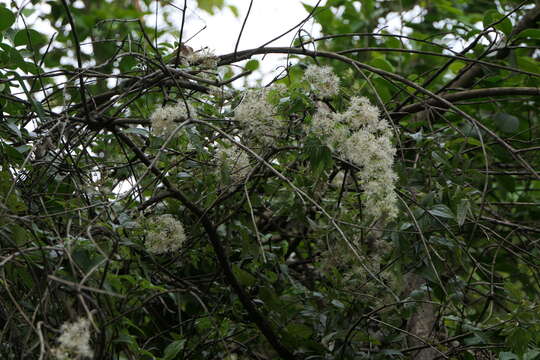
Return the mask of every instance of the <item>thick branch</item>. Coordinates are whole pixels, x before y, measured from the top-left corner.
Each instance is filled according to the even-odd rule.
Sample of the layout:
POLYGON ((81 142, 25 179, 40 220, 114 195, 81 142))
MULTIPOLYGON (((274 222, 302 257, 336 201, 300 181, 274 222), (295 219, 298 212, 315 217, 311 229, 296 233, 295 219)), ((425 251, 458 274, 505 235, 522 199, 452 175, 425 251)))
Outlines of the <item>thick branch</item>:
MULTIPOLYGON (((540 96, 540 88, 528 87, 501 87, 499 88, 490 88, 467 90, 449 94, 443 95, 441 97, 448 101, 453 103, 459 101, 479 98, 490 97, 515 95, 526 96, 540 96)), ((444 103, 436 99, 429 99, 428 101, 416 103, 406 106, 399 112, 391 113, 392 119, 399 119, 407 115, 425 110, 426 107, 435 106, 435 107, 444 106, 444 103)))

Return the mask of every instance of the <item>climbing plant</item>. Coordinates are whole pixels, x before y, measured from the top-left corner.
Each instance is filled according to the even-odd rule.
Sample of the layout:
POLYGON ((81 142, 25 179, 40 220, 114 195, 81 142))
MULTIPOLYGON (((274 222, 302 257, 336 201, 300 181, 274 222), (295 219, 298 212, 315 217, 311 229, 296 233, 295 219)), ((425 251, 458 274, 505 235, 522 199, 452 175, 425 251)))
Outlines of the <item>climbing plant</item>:
POLYGON ((4 359, 531 359, 540 358, 539 276, 540 162, 539 82, 540 6, 534 1, 437 0, 427 1, 328 0, 305 6, 306 14, 290 32, 295 38, 290 47, 277 47, 271 42, 249 50, 238 46, 240 38, 258 30, 251 25, 230 31, 230 54, 194 47, 185 30, 194 11, 215 13, 229 7, 247 25, 254 2, 235 4, 224 1, 31 0, 2 2, 0 8, 0 352, 4 359), (281 54, 280 66, 274 74, 261 74, 259 68, 269 54, 281 54), (320 25, 321 33, 311 33, 310 21, 320 25))

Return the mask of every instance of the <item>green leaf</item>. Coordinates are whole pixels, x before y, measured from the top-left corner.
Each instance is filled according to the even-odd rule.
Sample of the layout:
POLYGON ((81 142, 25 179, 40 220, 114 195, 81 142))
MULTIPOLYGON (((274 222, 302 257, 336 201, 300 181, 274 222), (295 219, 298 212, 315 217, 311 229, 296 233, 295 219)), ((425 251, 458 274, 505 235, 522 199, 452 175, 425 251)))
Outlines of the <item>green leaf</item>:
POLYGON ((311 328, 303 324, 295 323, 288 325, 286 329, 289 334, 295 337, 300 337, 298 338, 306 339, 310 337, 312 335, 313 331, 311 328))
POLYGON ((534 60, 531 57, 527 56, 520 56, 517 58, 517 62, 520 68, 523 70, 534 73, 540 73, 540 65, 534 60))
MULTIPOLYGON (((483 24, 485 28, 486 28, 497 21, 503 18, 503 15, 495 10, 490 10, 485 13, 483 20, 483 24)), ((497 28, 495 29, 502 31, 508 37, 511 33, 512 29, 512 25, 511 21, 507 18, 506 18, 493 27, 497 28)))
POLYGON ((325 145, 322 144, 319 139, 311 137, 306 140, 305 147, 305 152, 307 155, 310 162, 312 168, 316 174, 320 174, 326 169, 330 169, 333 165, 332 154, 330 149, 325 145))
POLYGON ((445 237, 433 236, 432 235, 429 239, 430 242, 444 246, 453 249, 451 248, 455 248, 455 243, 445 237))
POLYGON ((519 360, 519 356, 511 352, 500 352, 499 355, 499 360, 519 360))
POLYGON ((123 332, 118 335, 113 341, 113 343, 123 343, 131 345, 137 345, 136 341, 134 336, 130 334, 129 333, 127 330, 123 330, 123 332))
POLYGON ((345 305, 340 301, 336 299, 335 299, 331 301, 331 304, 340 309, 345 309, 345 305))
POLYGON ((521 355, 524 354, 528 347, 528 344, 532 337, 532 333, 520 327, 515 328, 507 339, 507 343, 515 354, 521 355))
POLYGON ((262 286, 259 290, 259 295, 260 297, 264 302, 266 306, 273 307, 279 305, 278 297, 277 296, 274 290, 271 286, 262 286))
POLYGON ((256 282, 256 278, 252 275, 246 271, 240 268, 237 265, 233 265, 233 269, 232 269, 235 276, 238 280, 241 285, 246 286, 251 286, 255 284, 256 282))
POLYGON ((174 341, 167 346, 164 351, 164 355, 163 360, 171 360, 175 358, 184 348, 186 341, 186 339, 180 339, 182 340, 178 340, 174 341))
POLYGON ((463 11, 458 7, 454 4, 448 1, 444 0, 437 0, 439 1, 435 1, 435 5, 440 12, 446 16, 451 15, 457 16, 461 16, 463 15, 463 11))
POLYGON ((35 30, 31 29, 25 29, 17 32, 14 38, 14 45, 17 46, 25 45, 31 49, 36 49, 46 44, 47 44, 47 38, 41 33, 35 30))
POLYGON ((148 137, 149 136, 149 132, 147 129, 141 128, 128 128, 121 131, 124 133, 131 134, 135 134, 140 135, 144 137, 148 137))
POLYGON ((454 219, 455 217, 453 213, 449 207, 443 204, 437 204, 430 210, 428 210, 429 213, 435 216, 445 218, 454 219))
POLYGON ((375 7, 375 5, 376 1, 372 0, 363 0, 362 2, 361 11, 365 17, 370 17, 372 13, 373 14, 375 7))
POLYGON ((228 7, 236 18, 237 17, 239 16, 239 11, 237 7, 233 5, 229 5, 228 7))
POLYGON ((517 35, 517 38, 526 38, 528 37, 534 39, 540 39, 540 29, 526 29, 522 31, 517 35))
MULTIPOLYGON (((331 7, 325 6, 319 6, 313 15, 316 21, 320 23, 323 27, 328 26, 330 25, 335 17, 333 13, 330 8, 331 7)), ((312 12, 314 8, 314 7, 310 6, 306 4, 302 4, 304 7, 308 12, 312 12)))
POLYGON ((25 61, 21 55, 17 50, 10 46, 6 44, 0 44, 0 49, 4 51, 0 51, 0 66, 4 67, 8 69, 15 69, 19 68, 23 69, 26 65, 25 61))
MULTIPOLYGON (((130 70, 137 65, 138 61, 137 60, 134 56, 125 56, 120 60, 119 67, 122 72, 126 72, 130 70)), ((173 55, 176 56, 176 54, 173 55)))
POLYGON ((224 6, 224 0, 197 0, 198 6, 203 10, 211 14, 212 15, 214 14, 214 10, 215 8, 220 9, 224 6))
POLYGON ((259 61, 254 59, 250 60, 246 63, 245 68, 248 71, 254 71, 258 69, 259 67, 259 61))
POLYGON ((381 353, 387 356, 394 357, 403 357, 403 353, 401 351, 392 349, 385 349, 387 350, 382 350, 381 353))
POLYGON ((16 189, 12 188, 13 180, 11 175, 8 170, 0 171, 0 203, 4 203, 9 209, 11 211, 16 213, 22 211, 26 211, 26 206, 24 202, 19 197, 16 189))
POLYGON ((459 204, 457 208, 457 221, 459 226, 463 225, 466 219, 467 214, 470 208, 470 203, 468 199, 461 199, 459 204))
POLYGON ((20 130, 16 123, 7 121, 9 122, 5 122, 5 125, 14 133, 20 138, 22 139, 22 135, 20 130))
POLYGON ((0 6, 0 31, 3 31, 9 28, 15 21, 15 15, 9 10, 3 6, 0 6))
POLYGON ((372 66, 388 72, 393 72, 396 70, 395 69, 391 63, 384 58, 382 57, 378 57, 370 61, 370 65, 372 65, 372 66))
POLYGON ((20 226, 16 225, 14 225, 11 230, 12 230, 12 238, 15 242, 17 245, 21 246, 27 243, 32 239, 31 235, 27 230, 20 226))
POLYGON ((374 76, 372 80, 377 90, 377 92, 383 101, 384 102, 385 102, 389 101, 392 96, 391 88, 394 85, 387 80, 379 76, 374 76))
POLYGON ((526 352, 523 357, 523 360, 532 360, 537 359, 540 354, 540 351, 536 350, 530 350, 526 352))
POLYGON ((499 113, 495 115, 494 120, 497 127, 502 131, 506 133, 514 133, 519 130, 519 127, 520 123, 518 118, 512 115, 505 113, 499 113))
POLYGON ((41 69, 33 63, 29 62, 25 62, 24 67, 21 67, 21 69, 28 73, 35 74, 37 74, 41 72, 41 69))

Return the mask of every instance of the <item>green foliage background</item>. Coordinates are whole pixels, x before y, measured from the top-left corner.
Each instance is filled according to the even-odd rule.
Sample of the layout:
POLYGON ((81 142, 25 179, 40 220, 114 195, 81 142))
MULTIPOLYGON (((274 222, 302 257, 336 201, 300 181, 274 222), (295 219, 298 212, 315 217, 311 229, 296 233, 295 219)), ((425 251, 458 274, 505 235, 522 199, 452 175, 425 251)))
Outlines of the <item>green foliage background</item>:
MULTIPOLYGON (((165 26, 157 29, 141 23, 141 16, 154 14, 155 1, 98 0, 77 2, 33 0, 20 9, 14 2, 0 6, 0 352, 4 359, 48 359, 64 322, 83 317, 93 318, 92 343, 96 359, 496 359, 540 359, 539 277, 540 255, 540 124, 538 116, 539 85, 540 5, 534 1, 440 0, 422 1, 330 0, 316 8, 304 6, 322 28, 323 40, 300 30, 292 48, 261 48, 220 55, 218 70, 174 64, 182 31, 169 20, 180 14, 184 2, 159 1, 165 26), (323 102, 334 111, 344 110, 351 96, 367 96, 394 126, 400 215, 395 221, 367 223, 361 214, 362 193, 355 174, 361 171, 304 132, 318 103, 302 78, 304 68, 315 61, 332 67, 341 80, 342 93, 323 102), (237 124, 230 120, 244 90, 227 82, 239 74, 248 77, 267 53, 288 54, 291 63, 276 82, 286 86, 286 95, 274 100, 280 118, 289 124, 288 131, 270 149, 254 145, 250 148, 267 162, 251 156, 255 170, 244 183, 234 183, 228 174, 215 170, 215 146, 226 143, 226 133, 238 140, 237 124), (166 213, 175 215, 183 224, 189 239, 179 252, 155 256, 145 250, 144 218, 166 213), (196 107, 196 118, 168 143, 151 134, 149 118, 157 105, 184 98, 196 107), (383 19, 400 15, 408 35, 393 34, 380 25, 383 19), (52 36, 25 19, 36 14, 56 31, 52 36), (421 12, 421 16, 409 20, 408 11, 421 12), (120 193, 128 181, 133 185, 129 193, 120 193)), ((210 13, 229 5, 223 1, 198 0, 199 8, 210 13)))

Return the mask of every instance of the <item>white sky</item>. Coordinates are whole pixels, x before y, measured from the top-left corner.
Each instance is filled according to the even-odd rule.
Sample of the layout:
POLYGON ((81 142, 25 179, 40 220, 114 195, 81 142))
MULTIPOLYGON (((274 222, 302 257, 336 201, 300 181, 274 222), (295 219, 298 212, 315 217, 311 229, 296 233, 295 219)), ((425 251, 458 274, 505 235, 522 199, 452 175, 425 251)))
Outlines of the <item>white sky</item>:
MULTIPOLYGON (((282 34, 298 24, 307 17, 308 13, 301 4, 304 3, 314 6, 318 0, 254 0, 251 11, 242 35, 238 50, 248 49, 258 47, 270 40, 282 34)), ((218 55, 233 52, 242 24, 249 7, 250 0, 226 0, 227 4, 236 6, 240 14, 237 18, 228 7, 212 16, 203 11, 188 12, 188 22, 186 39, 197 32, 205 26, 207 27, 187 44, 196 50, 202 47, 208 47, 218 55)), ((268 55, 261 64, 261 73, 270 74, 281 65, 285 65, 284 55, 268 55)), ((268 46, 290 46, 298 29, 296 29, 285 36, 274 42, 268 46)), ((304 25, 303 29, 316 36, 320 34, 320 26, 310 22, 304 25)), ((183 0, 176 0, 175 5, 181 8, 183 4, 183 0)), ((327 1, 323 0, 322 5, 327 1)))
MULTIPOLYGON (((233 52, 241 27, 249 6, 250 0, 225 0, 227 5, 233 5, 239 10, 239 16, 236 18, 228 6, 212 15, 196 8, 195 0, 188 0, 188 9, 184 31, 184 39, 188 39, 197 33, 199 33, 187 44, 196 50, 206 46, 217 55, 233 52)), ((247 49, 257 47, 285 32, 306 18, 308 13, 301 4, 315 5, 318 0, 254 0, 253 5, 240 42, 238 50, 247 49)), ((264 74, 270 73, 280 65, 285 65, 283 55, 268 55, 261 64, 260 70, 264 74)), ((26 22, 46 34, 53 34, 54 30, 48 24, 35 16, 36 15, 26 16, 26 22)), ((295 30, 269 45, 271 46, 290 46, 297 30, 295 30)), ((320 26, 310 22, 304 25, 303 29, 315 36, 320 35, 320 26)), ((167 9, 174 15, 171 19, 180 26, 181 20, 181 11, 169 5, 167 9)), ((28 0, 14 0, 18 7, 33 7, 28 0)), ((0 0, 0 4, 4 4, 15 12, 17 9, 11 6, 11 0, 0 0)), ((153 24, 155 20, 154 15, 145 15, 146 24, 153 24)), ((174 0, 173 4, 178 8, 183 8, 184 0, 174 0)), ((43 0, 43 11, 47 13, 50 9, 43 0)), ((19 17, 17 21, 18 28, 25 28, 19 17)), ((82 5, 75 1, 74 6, 82 5)), ((155 9, 153 3, 150 9, 155 9)), ((327 2, 322 0, 321 5, 327 2)))
MULTIPOLYGON (((308 15, 301 2, 313 5, 318 1, 314 0, 254 0, 250 15, 246 24, 239 49, 245 49, 259 46, 296 25, 308 15)), ((240 14, 237 19, 227 7, 213 16, 201 11, 189 14, 189 25, 194 27, 191 34, 206 25, 206 29, 193 40, 193 44, 213 48, 217 53, 221 54, 233 51, 242 22, 248 10, 249 0, 228 0, 228 4, 235 5, 238 9, 240 14)), ((296 32, 294 30, 291 34, 275 42, 273 46, 289 46, 296 32)), ((311 23, 303 28, 309 32, 319 33, 319 27, 314 27, 311 23)), ((175 4, 180 7, 183 1, 176 0, 175 4)))

